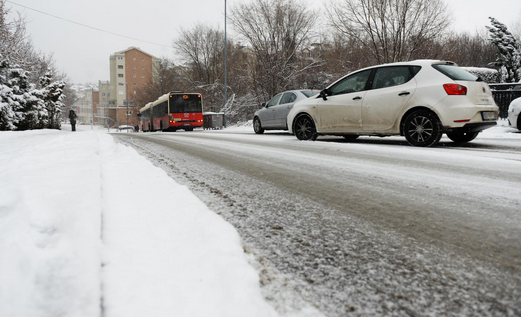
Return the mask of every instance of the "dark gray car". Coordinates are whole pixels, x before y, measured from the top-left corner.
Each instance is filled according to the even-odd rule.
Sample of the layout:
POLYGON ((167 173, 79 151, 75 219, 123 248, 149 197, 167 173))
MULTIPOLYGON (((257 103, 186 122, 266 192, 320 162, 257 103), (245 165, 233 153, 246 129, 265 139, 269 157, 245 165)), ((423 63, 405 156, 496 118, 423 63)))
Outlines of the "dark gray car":
POLYGON ((286 119, 289 112, 295 102, 314 96, 320 93, 320 90, 308 89, 302 89, 300 90, 293 90, 280 93, 274 96, 268 103, 264 103, 262 109, 255 112, 254 116, 253 125, 255 133, 260 134, 264 133, 265 130, 288 130, 286 119))

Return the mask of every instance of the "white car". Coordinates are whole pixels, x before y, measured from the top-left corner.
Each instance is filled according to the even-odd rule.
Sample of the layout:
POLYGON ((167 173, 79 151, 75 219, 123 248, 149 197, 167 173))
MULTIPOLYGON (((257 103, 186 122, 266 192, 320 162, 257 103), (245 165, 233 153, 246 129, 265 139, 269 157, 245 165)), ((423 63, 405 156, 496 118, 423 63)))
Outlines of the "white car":
POLYGON ((134 132, 134 127, 129 125, 120 125, 118 128, 118 132, 127 132, 131 133, 134 132))
POLYGON ((508 119, 509 123, 512 127, 516 128, 521 131, 521 98, 517 98, 512 101, 509 106, 508 113, 508 119))
POLYGON ((495 103, 488 85, 452 62, 432 60, 417 60, 409 62, 386 64, 367 68, 348 74, 325 89, 316 97, 309 98, 296 103, 287 116, 288 130, 300 140, 314 140, 319 135, 339 135, 349 139, 354 139, 361 135, 389 136, 402 134, 411 145, 428 147, 438 143, 443 133, 456 142, 470 142, 483 130, 496 125, 499 109, 495 103))

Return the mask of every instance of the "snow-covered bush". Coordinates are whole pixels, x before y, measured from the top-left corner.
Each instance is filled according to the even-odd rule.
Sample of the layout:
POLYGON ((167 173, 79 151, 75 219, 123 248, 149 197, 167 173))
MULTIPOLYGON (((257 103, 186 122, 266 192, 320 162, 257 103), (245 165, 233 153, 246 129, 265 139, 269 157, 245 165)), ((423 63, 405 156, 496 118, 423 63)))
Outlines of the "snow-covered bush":
POLYGON ((232 104, 228 105, 227 110, 223 110, 226 114, 228 124, 232 124, 244 122, 248 121, 253 119, 253 116, 256 110, 260 109, 261 107, 258 101, 258 99, 251 94, 247 94, 243 96, 236 96, 232 104))

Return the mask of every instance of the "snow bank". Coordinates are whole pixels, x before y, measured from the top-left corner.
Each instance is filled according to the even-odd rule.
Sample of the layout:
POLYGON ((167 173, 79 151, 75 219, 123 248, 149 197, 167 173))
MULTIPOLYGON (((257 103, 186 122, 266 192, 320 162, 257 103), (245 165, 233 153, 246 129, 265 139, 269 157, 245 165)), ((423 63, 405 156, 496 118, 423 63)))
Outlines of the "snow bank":
POLYGON ((0 264, 0 316, 270 316, 277 315, 261 296, 257 272, 248 264, 239 236, 233 227, 211 211, 185 187, 176 183, 163 171, 152 165, 131 148, 115 143, 110 135, 96 131, 75 132, 48 130, 22 132, 0 132, 0 264))

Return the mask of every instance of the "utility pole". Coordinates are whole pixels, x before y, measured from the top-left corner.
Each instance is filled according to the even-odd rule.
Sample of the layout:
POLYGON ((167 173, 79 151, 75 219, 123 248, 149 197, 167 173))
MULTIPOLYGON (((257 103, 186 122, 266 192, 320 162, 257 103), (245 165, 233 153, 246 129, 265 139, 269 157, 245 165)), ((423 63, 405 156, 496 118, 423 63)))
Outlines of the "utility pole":
POLYGON ((227 98, 227 9, 226 0, 224 0, 225 8, 225 12, 224 33, 224 109, 226 108, 227 98))
POLYGON ((126 122, 127 127, 126 129, 128 134, 129 130, 128 125, 129 112, 128 108, 129 109, 128 92, 128 82, 124 83, 126 84, 126 122))

